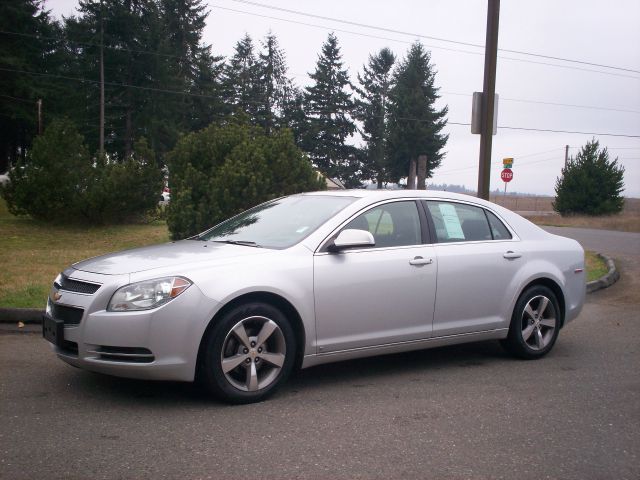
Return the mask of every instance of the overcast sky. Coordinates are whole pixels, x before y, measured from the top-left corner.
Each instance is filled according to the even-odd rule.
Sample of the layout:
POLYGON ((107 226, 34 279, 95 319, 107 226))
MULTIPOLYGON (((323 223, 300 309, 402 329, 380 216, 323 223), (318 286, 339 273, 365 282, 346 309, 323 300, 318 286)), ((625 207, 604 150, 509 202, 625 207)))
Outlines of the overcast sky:
MULTIPOLYGON (((498 125, 503 126, 640 136, 640 1, 550 0, 524 1, 501 1, 499 48, 575 60, 625 69, 621 70, 499 51, 496 92, 500 95, 498 125)), ((210 10, 204 38, 216 54, 230 56, 237 41, 247 32, 257 41, 270 31, 274 32, 286 53, 290 74, 299 86, 307 85, 326 35, 333 30, 339 39, 344 62, 353 80, 371 54, 386 46, 402 58, 412 42, 418 39, 432 52, 432 61, 437 71, 436 82, 442 96, 440 105, 449 105, 449 122, 470 123, 472 92, 482 90, 484 49, 427 38, 432 37, 480 45, 484 45, 487 2, 482 0, 396 1, 366 0, 336 1, 255 0, 256 3, 398 31, 405 34, 352 25, 280 11, 232 0, 207 0, 210 10)), ((640 197, 640 138, 528 131, 499 128, 493 139, 491 189, 504 188, 499 176, 503 157, 514 157, 514 178, 508 190, 540 194, 552 194, 555 181, 564 162, 564 145, 570 145, 570 154, 575 154, 579 147, 595 136, 625 168, 626 196, 640 197)), ((450 135, 445 157, 431 182, 461 184, 476 189, 479 136, 470 134, 470 126, 449 125, 446 130, 450 135)), ((74 0, 45 0, 55 17, 73 15, 78 2, 74 0)))

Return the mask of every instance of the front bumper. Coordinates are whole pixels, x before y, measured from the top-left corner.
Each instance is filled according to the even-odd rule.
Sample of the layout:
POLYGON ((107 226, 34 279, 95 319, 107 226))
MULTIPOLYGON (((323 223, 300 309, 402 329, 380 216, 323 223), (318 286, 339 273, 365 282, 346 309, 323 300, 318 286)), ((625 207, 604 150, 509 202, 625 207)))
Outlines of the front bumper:
POLYGON ((64 346, 51 345, 60 359, 74 366, 96 372, 123 377, 161 380, 190 381, 194 380, 199 345, 208 324, 218 307, 218 303, 203 295, 196 285, 192 285, 182 294, 168 303, 156 309, 133 312, 107 312, 106 307, 115 290, 129 282, 129 275, 101 275, 71 269, 65 272, 71 280, 99 283, 101 287, 93 294, 79 293, 53 287, 47 306, 48 314, 55 316, 57 311, 74 310, 80 319, 79 323, 64 323, 64 346))

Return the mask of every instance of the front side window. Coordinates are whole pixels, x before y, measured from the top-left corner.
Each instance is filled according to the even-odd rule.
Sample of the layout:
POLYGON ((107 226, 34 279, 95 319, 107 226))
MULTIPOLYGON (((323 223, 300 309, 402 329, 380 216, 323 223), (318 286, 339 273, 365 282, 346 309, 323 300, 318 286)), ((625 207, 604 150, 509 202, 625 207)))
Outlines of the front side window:
POLYGON ((489 223, 482 208, 469 205, 448 202, 428 201, 427 203, 429 211, 433 220, 438 241, 442 243, 451 242, 474 241, 481 241, 492 240, 493 238, 489 223))
POLYGON ((421 244, 421 228, 419 215, 415 201, 404 201, 387 203, 376 207, 360 215, 347 224, 343 229, 360 229, 369 231, 374 236, 376 248, 405 246, 421 244))

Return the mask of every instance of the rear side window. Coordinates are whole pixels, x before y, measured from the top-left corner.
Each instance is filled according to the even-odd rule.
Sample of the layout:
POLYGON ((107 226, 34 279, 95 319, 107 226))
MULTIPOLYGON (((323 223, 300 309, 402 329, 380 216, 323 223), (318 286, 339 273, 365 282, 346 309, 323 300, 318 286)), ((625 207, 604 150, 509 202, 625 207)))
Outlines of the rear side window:
POLYGON ((500 240, 511 239, 512 235, 502 222, 490 211, 486 210, 487 217, 490 225, 494 240, 500 240))
POLYGON ((485 241, 493 239, 492 232, 488 221, 483 209, 478 207, 463 204, 433 201, 428 201, 427 205, 430 213, 435 225, 436 234, 438 242, 485 241))

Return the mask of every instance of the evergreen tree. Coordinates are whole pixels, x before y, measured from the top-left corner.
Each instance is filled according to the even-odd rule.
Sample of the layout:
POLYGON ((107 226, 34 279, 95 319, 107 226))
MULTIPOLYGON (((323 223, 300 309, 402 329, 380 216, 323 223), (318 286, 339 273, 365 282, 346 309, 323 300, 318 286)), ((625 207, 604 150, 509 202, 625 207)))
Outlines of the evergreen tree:
MULTIPOLYGON (((103 45, 105 80, 105 149, 112 156, 123 160, 131 155, 135 138, 148 133, 147 128, 154 127, 150 118, 152 112, 148 108, 156 99, 153 92, 134 88, 135 86, 158 87, 156 82, 160 75, 162 57, 149 53, 164 45, 159 39, 164 33, 160 23, 162 17, 157 4, 152 0, 141 0, 134 2, 127 0, 80 0, 79 5, 80 16, 67 19, 65 29, 69 38, 81 42, 75 44, 77 62, 72 68, 75 77, 98 79, 100 66, 100 46, 103 45)), ((91 133, 87 136, 90 149, 95 152, 98 148, 100 96, 98 84, 90 84, 85 91, 79 93, 85 97, 81 103, 87 107, 87 113, 83 119, 85 123, 79 125, 82 130, 91 133)), ((154 146, 165 142, 158 141, 155 131, 148 135, 154 146)))
POLYGON ((309 123, 303 144, 315 164, 326 176, 339 178, 346 186, 359 186, 361 173, 355 147, 346 143, 356 130, 352 117, 354 105, 349 89, 350 85, 347 70, 343 68, 343 64, 337 37, 331 32, 322 47, 322 51, 318 58, 315 70, 310 76, 315 83, 306 89, 305 104, 309 123))
POLYGON ((194 94, 191 98, 192 106, 191 119, 189 129, 191 131, 197 131, 222 118, 229 113, 228 107, 224 102, 224 90, 222 82, 224 67, 223 57, 219 56, 213 56, 211 53, 211 47, 207 46, 199 49, 196 59, 196 75, 190 92, 194 94))
POLYGON ((307 132, 309 127, 305 110, 305 95, 299 88, 291 83, 284 92, 285 96, 282 115, 280 122, 282 126, 287 128, 292 131, 295 143, 305 150, 305 140, 308 136, 307 132))
POLYGON ((439 166, 444 155, 442 151, 449 137, 441 133, 447 122, 446 117, 448 110, 447 105, 440 110, 435 109, 435 102, 439 97, 435 82, 436 73, 430 62, 430 55, 420 42, 415 42, 410 48, 405 59, 398 66, 394 74, 394 84, 390 93, 389 120, 389 138, 390 152, 389 176, 392 181, 397 181, 408 174, 411 160, 416 161, 420 155, 427 155, 427 165, 426 178, 430 178, 435 168, 439 166))
MULTIPOLYGON (((65 28, 66 36, 73 40, 69 45, 72 50, 70 57, 74 58, 69 75, 87 78, 99 78, 100 43, 104 44, 105 96, 105 127, 106 149, 112 158, 123 160, 131 156, 135 139, 145 135, 150 146, 160 157, 173 147, 181 133, 200 127, 214 116, 212 110, 220 109, 220 58, 211 55, 210 48, 200 42, 207 14, 203 0, 81 0, 79 7, 80 16, 66 19, 65 28), (101 36, 101 24, 104 32, 101 36)), ((69 113, 87 133, 88 143, 92 151, 97 150, 99 107, 99 88, 94 82, 81 85, 71 103, 80 107, 69 113)))
POLYGON ((234 112, 240 111, 247 115, 253 121, 257 121, 260 103, 259 92, 259 70, 254 50, 253 40, 246 34, 236 45, 234 54, 229 60, 225 68, 224 81, 226 101, 230 104, 234 112))
POLYGON ((168 208, 167 222, 173 239, 184 238, 200 232, 244 210, 270 199, 299 192, 323 189, 324 183, 313 169, 309 160, 294 143, 289 130, 274 131, 268 137, 262 128, 250 125, 239 115, 232 121, 223 125, 214 124, 201 131, 183 137, 169 156, 170 182, 172 198, 168 208))
POLYGON ((173 102, 178 123, 181 131, 192 131, 205 127, 219 115, 223 108, 221 83, 222 79, 222 57, 212 55, 210 46, 202 45, 202 35, 208 13, 203 0, 162 0, 162 16, 166 33, 165 37, 171 55, 165 57, 170 82, 174 90, 189 92, 191 95, 179 95, 164 100, 173 102))
POLYGON ((395 61, 395 55, 387 48, 383 48, 376 56, 370 55, 368 65, 363 66, 363 75, 358 74, 358 78, 361 88, 355 88, 361 97, 356 101, 356 117, 362 124, 361 134, 365 143, 363 169, 366 177, 377 180, 377 186, 380 190, 386 180, 386 171, 388 147, 388 130, 387 126, 388 112, 388 100, 392 79, 391 70, 395 61))
POLYGON ((47 73, 57 73, 61 61, 56 53, 60 50, 60 43, 50 39, 60 34, 60 26, 50 19, 48 12, 43 9, 43 0, 3 0, 0 4, 0 66, 3 70, 0 74, 0 112, 0 173, 7 171, 10 165, 15 165, 19 158, 24 159, 38 128, 37 107, 36 101, 42 98, 44 107, 43 118, 48 118, 59 101, 58 91, 59 81, 26 73, 26 72, 47 73))
POLYGON ((570 158, 567 164, 562 170, 562 175, 557 179, 555 188, 556 198, 553 204, 554 209, 562 215, 573 214, 599 215, 617 213, 621 211, 624 205, 624 199, 622 195, 624 188, 624 167, 617 164, 617 158, 611 162, 607 148, 599 149, 599 143, 595 138, 584 146, 576 156, 570 158))
POLYGON ((59 222, 100 224, 115 223, 137 219, 156 208, 162 181, 162 174, 144 140, 139 141, 134 154, 123 162, 111 162, 106 156, 95 158, 90 155, 81 135, 69 119, 54 119, 41 136, 36 137, 34 144, 25 161, 20 160, 15 168, 10 173, 10 182, 0 190, 7 202, 10 212, 16 215, 27 214, 39 220, 59 222))
POLYGON ((287 68, 284 51, 279 47, 277 39, 274 34, 269 33, 262 43, 263 50, 259 55, 257 63, 258 74, 257 78, 259 89, 260 102, 258 106, 258 123, 263 127, 268 135, 275 126, 279 126, 284 111, 288 93, 291 88, 291 81, 287 76, 287 68))

